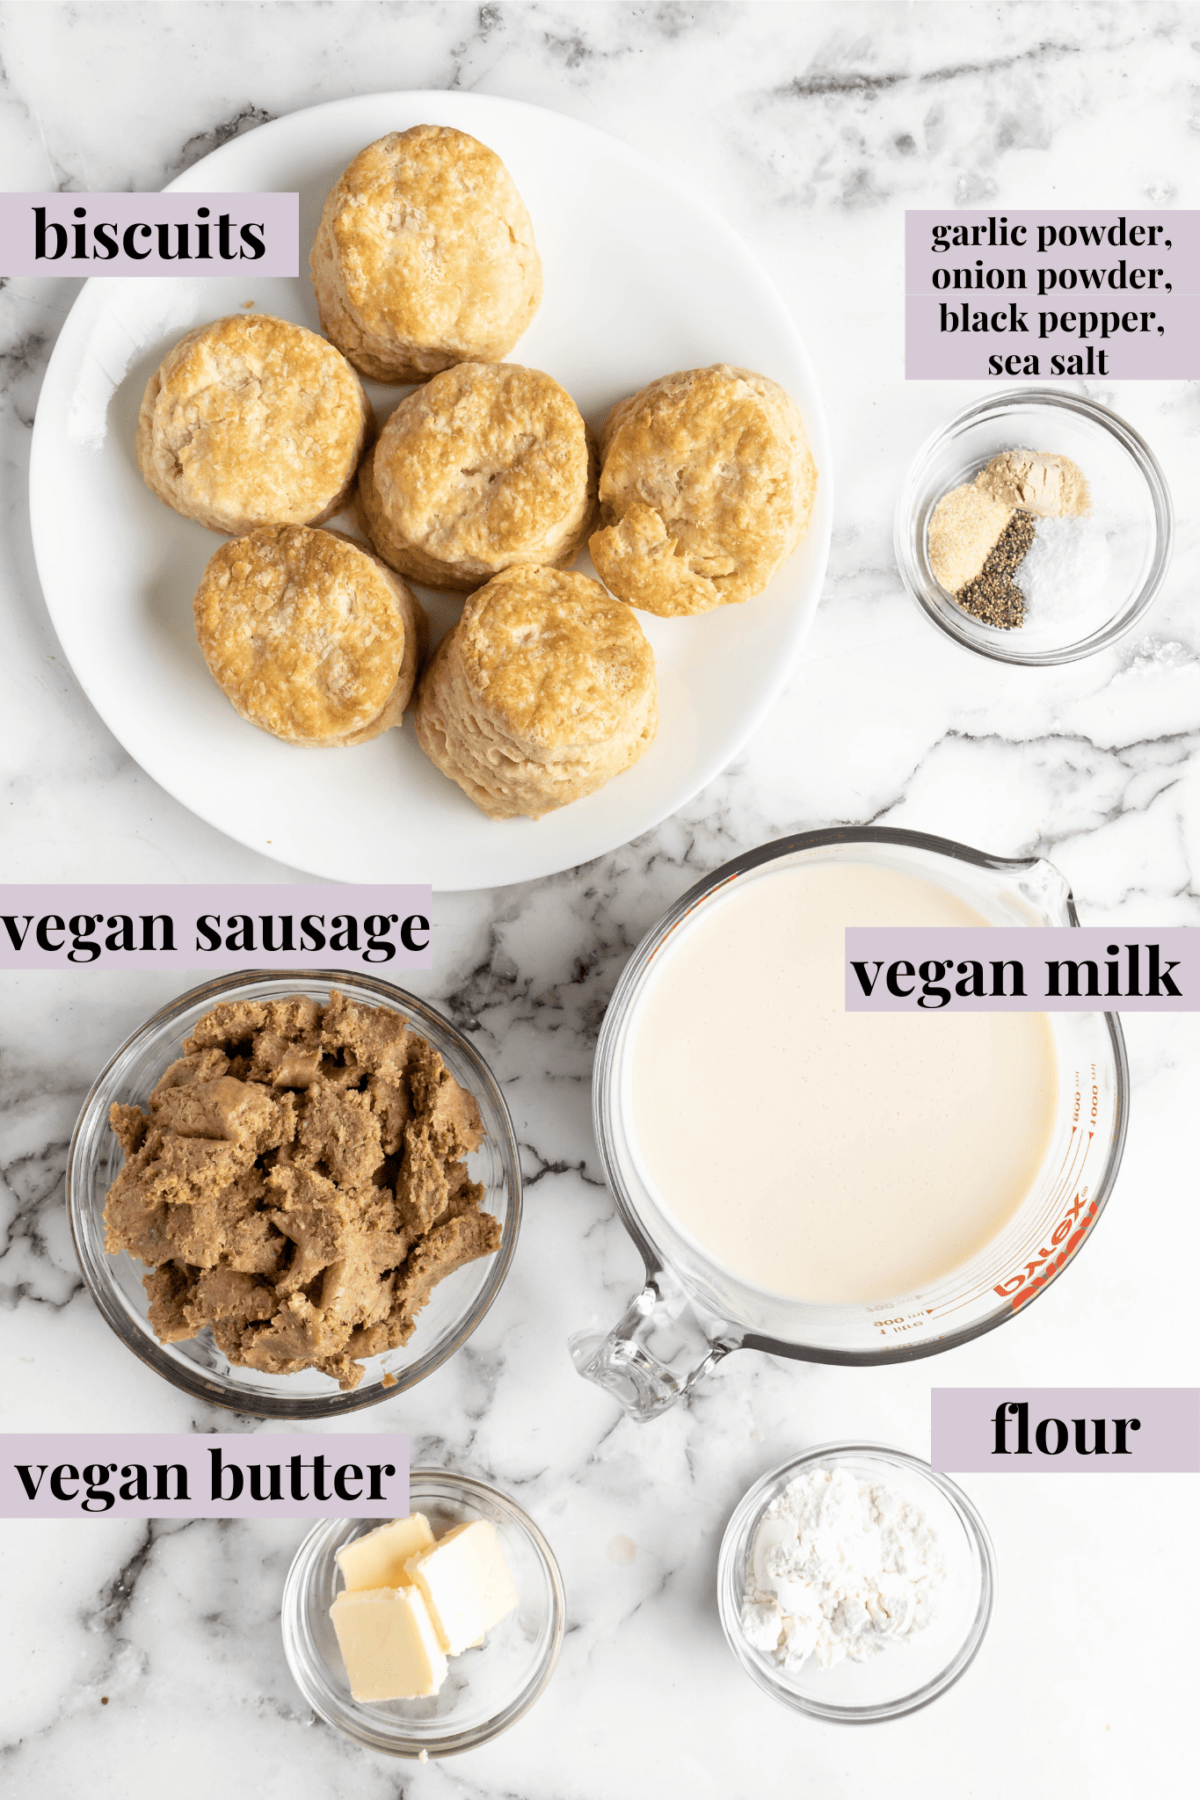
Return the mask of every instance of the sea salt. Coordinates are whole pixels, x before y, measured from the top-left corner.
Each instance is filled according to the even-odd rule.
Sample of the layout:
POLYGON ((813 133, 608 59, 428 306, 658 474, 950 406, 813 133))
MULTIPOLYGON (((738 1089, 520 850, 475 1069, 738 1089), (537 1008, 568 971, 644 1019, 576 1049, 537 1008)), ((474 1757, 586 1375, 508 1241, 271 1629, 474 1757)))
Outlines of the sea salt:
POLYGON ((1037 519, 1033 542, 1013 577, 1024 596, 1027 610, 1025 626, 1036 629, 1066 624, 1085 612, 1093 611, 1110 576, 1112 558, 1106 535, 1096 520, 1084 517, 1053 517, 1037 519))
POLYGON ((895 1486, 859 1481, 845 1468, 820 1468, 793 1480, 764 1512, 752 1544, 750 1577, 743 1599, 741 1624, 748 1644, 793 1674, 811 1657, 823 1669, 848 1659, 863 1662, 898 1641, 918 1634, 935 1616, 935 1592, 945 1579, 945 1562, 935 1533, 921 1512, 895 1486))

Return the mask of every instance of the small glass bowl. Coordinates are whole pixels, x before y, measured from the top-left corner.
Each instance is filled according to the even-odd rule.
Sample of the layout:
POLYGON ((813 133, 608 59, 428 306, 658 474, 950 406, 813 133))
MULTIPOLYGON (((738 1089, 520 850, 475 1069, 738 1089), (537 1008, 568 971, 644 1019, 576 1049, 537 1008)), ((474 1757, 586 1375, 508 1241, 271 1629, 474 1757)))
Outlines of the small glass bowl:
POLYGON ((949 1689, 971 1665, 988 1627, 995 1599, 995 1560, 989 1536, 977 1512, 957 1486, 922 1461, 903 1452, 879 1445, 829 1444, 805 1452, 761 1478, 738 1503, 723 1537, 718 1564, 718 1603, 723 1630, 736 1658, 759 1687, 789 1707, 825 1720, 855 1724, 890 1719, 921 1709, 949 1689), (865 1662, 846 1661, 823 1670, 811 1659, 791 1675, 747 1643, 739 1624, 755 1536, 765 1510, 795 1478, 818 1469, 843 1469, 859 1480, 891 1485, 920 1510, 937 1536, 947 1574, 937 1593, 937 1613, 921 1632, 891 1644, 865 1662))
POLYGON ((186 992, 145 1022, 111 1059, 86 1097, 69 1149, 66 1174, 68 1216, 83 1277, 106 1322, 145 1364, 197 1399, 263 1418, 313 1420, 350 1413, 393 1396, 431 1374, 471 1335, 498 1293, 513 1255, 521 1216, 521 1185, 518 1150, 505 1101, 489 1070, 470 1042, 427 1004, 378 978, 339 970, 230 975, 186 992), (487 1136, 469 1161, 471 1176, 485 1187, 483 1206, 500 1221, 504 1235, 497 1254, 471 1262, 435 1287, 408 1345, 369 1359, 359 1387, 343 1393, 329 1377, 312 1370, 277 1376, 232 1365, 216 1346, 208 1329, 179 1343, 160 1344, 149 1324, 144 1265, 126 1253, 106 1253, 103 1213, 107 1192, 122 1166, 123 1154, 107 1120, 112 1103, 142 1104, 203 1014, 220 1001, 304 995, 325 1002, 334 988, 352 1000, 397 1011, 440 1053, 455 1078, 476 1097, 487 1136))
POLYGON ((1111 410, 1073 393, 1026 387, 993 394, 965 409, 924 443, 909 472, 895 512, 895 556, 903 582, 929 618, 958 643, 982 655, 1011 664, 1049 667, 1089 656, 1116 641, 1145 613, 1162 583, 1171 555, 1173 520, 1169 492, 1157 460, 1142 438, 1111 410), (1080 467, 1092 491, 1092 518, 1104 525, 1111 558, 1110 572, 1102 589, 1079 617, 1038 627, 1032 609, 1027 623, 1008 631, 990 626, 961 609, 933 575, 928 556, 928 526, 937 503, 950 490, 969 481, 997 454, 1015 447, 1066 455, 1080 467))
POLYGON ((439 1694, 424 1699, 360 1702, 353 1700, 329 1611, 342 1585, 335 1554, 342 1546, 378 1526, 381 1521, 327 1521, 314 1528, 297 1551, 285 1583, 281 1621, 285 1653, 292 1673, 307 1702, 327 1724, 366 1748, 401 1757, 445 1757, 477 1747, 516 1723, 541 1695, 557 1664, 564 1633, 565 1598, 558 1564, 543 1534, 519 1506, 491 1486, 464 1475, 428 1469, 411 1472, 409 1506, 427 1517, 437 1537, 459 1523, 482 1518, 494 1523, 519 1596, 518 1608, 492 1630, 482 1645, 450 1659, 448 1676, 439 1694))

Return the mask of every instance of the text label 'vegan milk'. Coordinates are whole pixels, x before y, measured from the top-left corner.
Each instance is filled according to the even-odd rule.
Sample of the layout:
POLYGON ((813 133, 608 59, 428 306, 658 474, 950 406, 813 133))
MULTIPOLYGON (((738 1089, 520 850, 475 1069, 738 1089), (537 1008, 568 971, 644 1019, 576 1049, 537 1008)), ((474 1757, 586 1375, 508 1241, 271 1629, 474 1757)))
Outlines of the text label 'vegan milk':
POLYGON ((1051 1141, 1058 1084, 1052 1028, 1045 1014, 846 1014, 844 930, 848 925, 979 926, 988 922, 961 898, 922 878, 862 861, 787 866, 737 878, 674 932, 654 961, 633 1019, 625 1101, 634 1150, 653 1196, 715 1263, 751 1286, 810 1303, 868 1303, 914 1293, 968 1261, 1006 1226, 1032 1184, 1051 1141))

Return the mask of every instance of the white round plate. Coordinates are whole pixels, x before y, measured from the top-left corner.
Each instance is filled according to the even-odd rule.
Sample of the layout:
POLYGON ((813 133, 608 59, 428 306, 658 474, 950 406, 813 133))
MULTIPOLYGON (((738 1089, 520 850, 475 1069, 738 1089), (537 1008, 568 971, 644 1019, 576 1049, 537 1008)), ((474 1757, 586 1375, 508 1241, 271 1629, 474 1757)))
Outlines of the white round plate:
MULTIPOLYGON (((665 620, 639 613, 659 662, 661 722, 656 742, 640 762, 597 794, 536 820, 490 821, 422 755, 410 725, 354 749, 320 750, 290 747, 240 720, 210 676, 194 639, 191 599, 218 537, 167 508, 143 485, 134 457, 135 421, 145 383, 169 347, 191 327, 246 305, 320 329, 307 269, 295 280, 246 276, 92 279, 71 311, 52 358, 37 411, 31 474, 32 535, 46 601, 67 657, 93 705, 130 754, 168 793, 239 842, 318 876, 357 882, 427 881, 442 892, 507 884, 571 868, 631 840, 680 807, 731 760, 780 691, 797 659, 818 601, 829 549, 831 452, 816 380, 787 307, 736 234, 696 196, 635 150, 569 118, 515 101, 442 91, 351 97, 274 121, 214 151, 171 184, 174 191, 299 191, 303 259, 327 193, 352 156, 376 137, 426 121, 471 132, 503 157, 530 211, 545 270, 545 300, 513 359, 549 372, 566 387, 595 428, 615 401, 669 371, 727 361, 776 378, 799 404, 820 475, 819 498, 806 540, 760 597, 695 619, 665 620)), ((461 600, 426 593, 435 642, 461 610, 461 600)), ((382 417, 408 390, 367 384, 382 417)))

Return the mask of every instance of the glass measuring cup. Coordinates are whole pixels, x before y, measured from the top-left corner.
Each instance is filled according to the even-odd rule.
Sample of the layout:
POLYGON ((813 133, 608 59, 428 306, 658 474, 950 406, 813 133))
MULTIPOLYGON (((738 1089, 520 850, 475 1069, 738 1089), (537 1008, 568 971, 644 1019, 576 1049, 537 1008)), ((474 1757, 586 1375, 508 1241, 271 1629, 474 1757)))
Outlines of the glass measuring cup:
POLYGON ((871 1303, 819 1304, 776 1295, 750 1285, 723 1267, 676 1222, 647 1185, 632 1147, 625 1080, 640 997, 654 975, 654 959, 684 922, 733 883, 797 863, 864 862, 913 875, 949 891, 994 925, 1078 926, 1068 883, 1049 862, 997 859, 945 839, 882 828, 821 830, 779 840, 734 859, 683 896, 642 940, 617 985, 600 1033, 593 1084, 593 1117, 605 1177, 646 1266, 646 1284, 608 1336, 580 1332, 569 1343, 577 1371, 610 1391, 632 1417, 643 1422, 672 1406, 730 1350, 750 1348, 813 1362, 864 1365, 910 1360, 952 1348, 1011 1318, 1058 1277, 1089 1235, 1115 1182, 1126 1135, 1129 1079, 1122 1029, 1112 1013, 1050 1013, 1059 1088, 1051 1145, 1013 1218, 974 1257, 922 1289, 871 1303))

